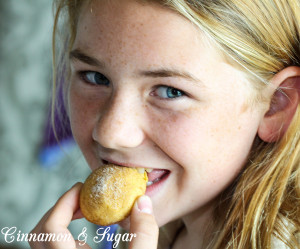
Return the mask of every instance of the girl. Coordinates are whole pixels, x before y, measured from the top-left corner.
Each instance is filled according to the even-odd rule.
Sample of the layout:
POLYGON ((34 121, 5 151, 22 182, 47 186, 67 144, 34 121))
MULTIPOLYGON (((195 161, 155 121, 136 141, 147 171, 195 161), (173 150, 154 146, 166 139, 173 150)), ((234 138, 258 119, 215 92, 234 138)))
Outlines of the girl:
MULTIPOLYGON (((57 72, 63 80, 66 102, 73 135, 92 170, 109 163, 130 167, 137 167, 154 169, 149 175, 152 180, 147 188, 146 195, 138 200, 131 213, 130 222, 122 222, 122 227, 138 235, 131 243, 129 248, 173 248, 212 248, 216 249, 233 248, 299 248, 300 216, 300 114, 299 110, 300 80, 300 2, 296 0, 158 0, 154 1, 120 0, 57 0, 54 34, 61 32, 63 39, 61 49, 62 56, 55 68, 64 68, 57 72), (157 225, 161 228, 158 243, 157 225)), ((54 232, 68 232, 67 227, 72 220, 81 217, 78 205, 78 194, 82 184, 77 184, 60 199, 57 203, 44 217, 33 231, 35 233, 54 232)), ((76 248, 74 239, 68 242, 32 243, 32 248, 76 248)))

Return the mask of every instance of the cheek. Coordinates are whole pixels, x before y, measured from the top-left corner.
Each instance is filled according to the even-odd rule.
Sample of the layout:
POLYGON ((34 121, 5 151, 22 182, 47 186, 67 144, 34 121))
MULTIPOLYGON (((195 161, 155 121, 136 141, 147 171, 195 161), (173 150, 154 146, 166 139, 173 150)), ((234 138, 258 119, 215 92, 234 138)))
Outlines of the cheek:
POLYGON ((81 107, 82 108, 86 108, 82 100, 75 90, 74 91, 74 87, 71 86, 69 92, 68 100, 69 112, 70 123, 73 135, 76 141, 81 136, 77 133, 79 133, 86 128, 84 127, 86 123, 80 121, 85 119, 86 117, 85 118, 86 111, 82 111, 81 107))
POLYGON ((93 127, 96 121, 97 115, 97 108, 96 101, 91 101, 88 97, 84 95, 82 90, 74 84, 70 87, 69 91, 68 100, 69 110, 70 122, 72 131, 74 138, 83 151, 85 150, 87 145, 91 142, 92 136, 93 127))
MULTIPOLYGON (((208 178, 213 182, 217 181, 225 175, 236 175, 244 164, 256 134, 256 122, 254 117, 252 124, 250 121, 252 117, 247 114, 240 114, 222 109, 206 108, 190 110, 180 115, 171 115, 162 122, 161 120, 152 129, 157 131, 156 140, 160 147, 190 175, 201 175, 202 178, 208 178)), ((234 111, 234 107, 228 109, 234 111)))

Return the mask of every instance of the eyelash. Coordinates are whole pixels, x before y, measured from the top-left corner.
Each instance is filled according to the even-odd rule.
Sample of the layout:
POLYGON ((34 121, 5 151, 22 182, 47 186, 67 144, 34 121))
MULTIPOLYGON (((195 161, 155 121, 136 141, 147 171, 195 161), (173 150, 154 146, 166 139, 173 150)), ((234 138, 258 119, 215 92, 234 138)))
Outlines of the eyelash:
MULTIPOLYGON (((171 100, 187 96, 187 94, 183 91, 179 89, 175 88, 171 86, 165 85, 159 85, 154 88, 156 89, 149 94, 152 96, 157 96, 161 99, 166 100, 171 100), (161 90, 163 88, 165 88, 166 92, 167 91, 165 95, 163 91, 160 91, 160 94, 162 94, 166 96, 167 97, 162 97, 157 94, 157 91, 161 90), (169 94, 173 94, 174 96, 175 97, 168 97, 169 94), (175 96, 176 94, 179 96, 175 96)), ((109 86, 110 82, 108 78, 104 75, 98 72, 92 71, 79 71, 78 74, 81 79, 85 82, 92 85, 98 86, 102 85, 107 86, 109 86), (94 80, 90 79, 89 80, 88 74, 94 74, 94 76, 93 77, 95 82, 90 82, 94 80), (101 80, 105 81, 103 82, 104 84, 99 83, 101 84, 96 83, 97 80, 101 80), (97 76, 98 76, 98 78, 94 78, 97 76)))
POLYGON ((79 71, 78 74, 81 79, 85 82, 92 85, 98 86, 102 85, 107 86, 109 86, 110 82, 110 80, 104 75, 98 72, 92 71, 79 71), (94 81, 101 80, 105 81, 104 82, 99 84, 96 82, 92 82, 92 80, 88 78, 88 74, 94 74, 94 77, 98 76, 98 78, 94 79, 94 81))
MULTIPOLYGON (((157 96, 161 99, 172 100, 184 97, 185 96, 187 96, 187 94, 183 91, 179 89, 175 88, 171 86, 165 85, 158 85, 160 86, 156 86, 154 91, 149 95, 153 96, 157 96), (165 92, 166 95, 171 94, 175 95, 178 94, 179 94, 179 96, 169 97, 162 97, 157 94, 157 91, 162 90, 163 87, 168 92, 165 92)), ((160 93, 163 94, 164 94, 164 89, 162 93, 161 91, 160 93)))

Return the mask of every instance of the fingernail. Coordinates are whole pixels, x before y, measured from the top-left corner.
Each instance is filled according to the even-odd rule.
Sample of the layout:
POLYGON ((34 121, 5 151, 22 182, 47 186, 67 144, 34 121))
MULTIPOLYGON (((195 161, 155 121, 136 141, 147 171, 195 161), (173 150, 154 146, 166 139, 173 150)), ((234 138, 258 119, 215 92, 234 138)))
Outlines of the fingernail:
POLYGON ((140 199, 137 200, 137 204, 139 211, 144 213, 151 214, 153 213, 152 204, 151 200, 148 196, 144 195, 138 198, 140 199))
POLYGON ((79 183, 80 185, 80 182, 76 182, 70 189, 71 189, 78 185, 79 183))

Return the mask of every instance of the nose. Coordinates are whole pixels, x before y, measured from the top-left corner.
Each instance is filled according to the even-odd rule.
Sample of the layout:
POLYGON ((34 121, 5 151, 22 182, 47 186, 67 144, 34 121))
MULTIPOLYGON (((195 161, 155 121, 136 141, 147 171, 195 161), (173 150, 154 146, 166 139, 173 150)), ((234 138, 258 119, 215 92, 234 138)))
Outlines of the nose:
POLYGON ((126 94, 121 95, 113 97, 101 112, 98 119, 93 131, 93 139, 99 143, 103 147, 111 149, 118 149, 131 148, 138 147, 143 141, 145 136, 143 130, 141 126, 142 120, 141 113, 138 113, 138 110, 140 110, 138 102, 126 94))

